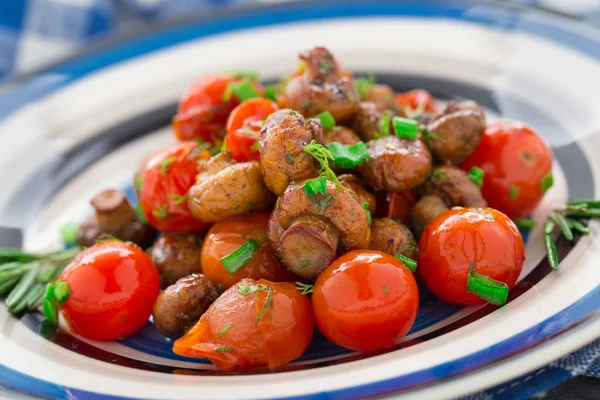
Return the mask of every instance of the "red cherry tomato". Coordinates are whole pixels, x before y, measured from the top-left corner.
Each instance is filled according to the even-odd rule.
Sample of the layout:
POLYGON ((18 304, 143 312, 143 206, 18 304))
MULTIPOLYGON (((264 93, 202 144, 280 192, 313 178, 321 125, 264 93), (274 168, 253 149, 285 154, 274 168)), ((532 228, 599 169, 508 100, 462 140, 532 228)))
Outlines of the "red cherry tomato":
POLYGON ((358 250, 347 253, 336 260, 320 274, 315 283, 312 298, 316 324, 321 332, 334 343, 353 350, 367 351, 379 349, 391 346, 406 334, 414 323, 418 309, 419 297, 416 282, 410 270, 392 256, 378 251, 368 250, 358 250))
POLYGON ((297 278, 282 267, 275 257, 267 239, 267 229, 270 213, 266 211, 260 211, 252 214, 232 218, 215 223, 205 237, 201 253, 201 263, 203 272, 209 280, 226 288, 233 286, 244 278, 263 279, 279 282, 294 282, 297 278), (260 248, 251 260, 240 270, 234 274, 230 274, 221 262, 222 258, 232 253, 245 243, 247 239, 254 239, 259 244, 260 248))
POLYGON ((467 280, 471 263, 475 262, 475 272, 505 283, 510 287, 515 284, 521 272, 525 258, 523 239, 514 223, 504 214, 492 208, 484 208, 468 209, 452 209, 441 214, 426 227, 420 239, 418 256, 417 271, 427 286, 438 298, 449 303, 468 305, 484 304, 485 300, 466 290, 467 280))
POLYGON ((416 193, 413 189, 401 192, 391 193, 387 194, 389 198, 387 206, 387 215, 384 215, 388 218, 397 219, 401 221, 405 224, 409 224, 409 213, 412 206, 417 202, 418 198, 416 193))
POLYGON ((153 304, 159 294, 160 282, 157 270, 148 255, 134 244, 116 241, 109 241, 91 247, 83 251, 67 266, 58 279, 67 282, 71 293, 62 307, 62 314, 73 332, 93 340, 113 340, 131 335, 143 327, 151 314, 153 304))
MULTIPOLYGON (((223 138, 225 131, 225 123, 229 114, 240 102, 234 94, 227 99, 226 92, 229 85, 233 83, 240 82, 242 78, 227 75, 213 76, 208 74, 195 83, 180 101, 178 112, 173 121, 173 127, 176 137, 180 140, 186 140, 201 139, 208 142, 214 143, 223 138)), ((252 84, 259 93, 263 93, 264 89, 258 82, 252 80, 252 84)))
POLYGON ((262 367, 276 368, 299 357, 304 353, 311 341, 314 329, 314 324, 310 299, 298 291, 294 283, 275 283, 265 280, 245 279, 221 295, 188 333, 174 343, 173 351, 177 354, 190 357, 207 358, 221 369, 228 369, 235 366, 244 367, 262 367))
POLYGON ((260 156, 257 145, 262 127, 262 121, 279 109, 276 103, 268 99, 262 98, 252 98, 243 102, 232 111, 228 118, 226 127, 227 131, 227 135, 225 139, 225 147, 231 152, 234 159, 239 162, 243 162, 251 160, 259 160, 260 156))
POLYGON ((420 110, 425 112, 432 113, 437 113, 437 106, 435 100, 431 94, 427 91, 422 89, 416 89, 403 93, 396 95, 396 102, 402 111, 407 108, 411 111, 420 110))
POLYGON ((202 150, 196 142, 179 142, 160 151, 146 162, 142 175, 140 199, 142 210, 149 223, 157 229, 164 232, 200 231, 211 226, 194 218, 189 211, 187 199, 187 193, 189 189, 196 181, 198 165, 200 161, 210 158, 210 151, 202 150))
POLYGON ((523 217, 532 212, 542 199, 547 187, 543 179, 551 173, 552 165, 552 152, 540 136, 531 128, 521 123, 508 121, 489 124, 478 148, 460 167, 467 171, 474 165, 484 170, 482 193, 490 206, 503 212, 513 219, 523 217))

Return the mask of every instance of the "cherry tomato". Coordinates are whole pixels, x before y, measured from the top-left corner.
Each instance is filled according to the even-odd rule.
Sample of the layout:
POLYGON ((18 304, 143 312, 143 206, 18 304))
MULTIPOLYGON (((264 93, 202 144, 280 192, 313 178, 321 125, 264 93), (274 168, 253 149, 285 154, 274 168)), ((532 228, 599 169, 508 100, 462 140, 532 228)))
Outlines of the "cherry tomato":
POLYGON ((404 93, 398 94, 396 98, 396 102, 402 111, 407 108, 412 112, 416 110, 421 110, 425 112, 432 113, 437 113, 437 106, 435 100, 431 94, 427 91, 422 89, 416 89, 404 93))
POLYGON ((413 190, 407 190, 407 191, 391 193, 386 193, 383 209, 385 211, 381 214, 381 218, 385 217, 399 220, 408 225, 409 223, 409 213, 412 206, 417 202, 418 198, 416 192, 413 190))
POLYGON ((353 350, 367 351, 390 347, 406 334, 414 323, 418 309, 419 297, 416 282, 410 270, 392 256, 378 251, 368 250, 358 250, 347 253, 336 260, 322 272, 315 282, 312 298, 316 324, 321 332, 334 343, 353 350))
POLYGON ((201 263, 203 272, 212 282, 222 285, 225 289, 233 286, 244 278, 265 279, 277 282, 289 282, 298 279, 282 267, 275 257, 267 238, 267 228, 270 215, 269 211, 260 211, 253 214, 232 218, 218 222, 212 226, 205 237, 201 253, 201 263), (243 268, 234 274, 230 274, 221 262, 222 258, 232 253, 245 243, 247 239, 254 239, 260 246, 259 250, 243 268))
POLYGON ((67 282, 71 293, 62 307, 62 314, 74 333, 93 340, 113 340, 131 335, 143 327, 151 314, 153 304, 159 294, 160 282, 157 270, 148 255, 141 249, 130 243, 115 241, 108 241, 89 248, 83 251, 67 266, 58 279, 67 282))
MULTIPOLYGON (((230 112, 240 103, 234 94, 227 99, 226 92, 229 85, 233 83, 240 82, 242 78, 225 75, 214 76, 208 74, 195 83, 180 101, 177 115, 173 118, 173 127, 176 137, 180 140, 186 140, 201 139, 208 142, 214 143, 223 138, 225 131, 225 123, 230 112)), ((259 83, 252 80, 252 84, 261 94, 264 90, 259 83)))
POLYGON ((425 229, 420 239, 418 256, 417 271, 427 286, 438 298, 449 303, 468 305, 484 304, 485 300, 466 290, 467 280, 471 263, 475 263, 475 272, 505 283, 510 287, 514 286, 522 269, 525 258, 523 239, 514 223, 504 214, 492 208, 480 208, 468 209, 464 208, 446 211, 433 220, 425 229))
POLYGON ((235 366, 244 367, 262 367, 276 368, 299 357, 304 353, 312 339, 314 324, 310 299, 299 291, 293 283, 275 283, 265 280, 244 279, 238 284, 225 291, 212 305, 195 326, 184 336, 174 343, 173 351, 177 354, 190 357, 207 358, 221 369, 228 369, 235 366))
POLYGON ((482 193, 488 202, 489 206, 500 210, 512 218, 521 218, 532 212, 539 203, 548 187, 543 179, 551 174, 552 164, 552 152, 540 136, 530 127, 521 123, 508 121, 489 124, 476 151, 460 166, 467 171, 474 165, 484 170, 482 193))
POLYGON ((232 111, 227 121, 227 135, 225 139, 225 147, 231 152, 234 159, 239 162, 243 162, 251 160, 260 160, 260 155, 258 149, 258 141, 262 127, 262 121, 279 109, 276 103, 268 99, 262 98, 252 98, 243 102, 232 111))
POLYGON ((179 142, 162 150, 148 160, 145 165, 141 181, 142 186, 140 198, 142 210, 149 223, 157 229, 164 232, 200 231, 211 226, 194 218, 189 211, 187 199, 187 191, 196 181, 198 163, 209 158, 211 154, 206 150, 202 150, 196 142, 179 142))

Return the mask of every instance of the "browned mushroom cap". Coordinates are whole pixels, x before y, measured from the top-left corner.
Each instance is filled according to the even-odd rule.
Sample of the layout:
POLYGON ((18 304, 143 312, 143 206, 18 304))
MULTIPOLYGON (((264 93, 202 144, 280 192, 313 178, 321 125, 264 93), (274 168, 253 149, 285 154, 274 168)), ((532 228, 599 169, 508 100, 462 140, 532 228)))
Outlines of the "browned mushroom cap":
POLYGON ((328 50, 322 47, 318 47, 299 54, 300 59, 305 63, 305 73, 301 76, 291 79, 287 84, 283 98, 284 106, 302 112, 305 116, 309 117, 325 111, 329 111, 337 122, 343 122, 352 118, 356 110, 359 97, 350 78, 342 75, 340 69, 332 55, 328 50))
POLYGON ((327 267, 339 253, 369 247, 370 231, 366 212, 358 201, 352 191, 327 180, 326 194, 317 194, 309 197, 304 190, 304 181, 289 186, 279 199, 270 219, 268 233, 270 242, 276 253, 284 262, 287 269, 306 279, 315 279, 322 270, 327 267))
POLYGON ((417 237, 419 237, 427 225, 440 214, 450 209, 443 200, 437 196, 433 195, 426 195, 421 198, 412 208, 410 212, 410 218, 411 224, 417 237))
POLYGON ((368 203, 368 209, 373 215, 376 211, 376 199, 374 195, 365 189, 365 187, 360 179, 356 175, 350 174, 344 174, 337 177, 342 185, 351 190, 355 193, 357 199, 360 204, 368 203))
POLYGON ((200 260, 200 251, 202 244, 202 239, 198 236, 194 234, 165 234, 153 244, 150 255, 159 273, 162 282, 164 286, 173 284, 179 279, 195 273, 202 272, 200 260))
POLYGON ((193 216, 205 222, 215 222, 251 211, 265 209, 273 204, 275 197, 265 186, 259 161, 253 161, 235 164, 229 152, 224 152, 210 159, 202 165, 197 182, 188 192, 188 206, 193 216))
POLYGON ((79 226, 77 234, 77 242, 80 246, 87 247, 94 245, 99 238, 108 235, 113 236, 118 239, 133 242, 143 248, 150 246, 156 235, 156 230, 150 226, 140 223, 134 210, 128 201, 124 192, 114 189, 110 189, 102 192, 92 198, 90 202, 96 212, 87 219, 79 226))
POLYGON ((311 156, 303 151, 304 147, 310 143, 313 139, 322 144, 324 140, 320 121, 316 119, 305 120, 298 112, 288 109, 284 109, 276 112, 270 117, 262 130, 259 144, 260 160, 266 186, 275 194, 280 195, 292 180, 300 180, 315 177, 319 169, 318 162, 311 156))
MULTIPOLYGON (((363 141, 367 142, 374 139, 381 137, 379 123, 381 119, 386 111, 373 102, 360 102, 353 123, 353 128, 363 141)), ((391 119, 394 114, 390 112, 390 118, 389 129, 392 130, 391 119)))
POLYGON ((400 221, 388 218, 382 218, 380 219, 373 219, 371 226, 371 236, 370 249, 381 251, 388 254, 394 255, 401 254, 414 260, 417 255, 417 243, 411 231, 400 221))
POLYGON ((464 207, 486 207, 487 203, 484 198, 478 186, 470 180, 466 172, 454 166, 437 166, 432 169, 426 182, 419 188, 419 192, 423 195, 435 195, 444 200, 448 207, 453 207, 457 206, 464 207))
POLYGON ((485 117, 482 110, 476 103, 470 102, 465 102, 449 106, 442 114, 427 125, 428 132, 426 135, 428 145, 435 156, 442 162, 448 162, 455 165, 458 165, 472 154, 478 146, 485 131, 486 126, 485 117))
POLYGON ((352 145, 357 143, 361 140, 359 136, 350 128, 343 126, 336 126, 329 129, 324 133, 324 144, 328 145, 335 142, 346 145, 352 145))
POLYGON ((441 113, 441 115, 445 115, 461 110, 471 110, 481 115, 485 119, 485 113, 483 109, 477 102, 470 100, 459 101, 461 102, 450 101, 445 108, 441 113))
POLYGON ((176 339, 184 335, 187 330, 193 326, 210 306, 219 296, 219 292, 216 286, 202 274, 194 274, 189 276, 182 278, 170 286, 159 295, 153 306, 153 321, 158 331, 169 338, 176 339))
POLYGON ((392 192, 404 191, 418 186, 426 180, 432 164, 431 155, 424 143, 419 140, 413 140, 392 136, 389 136, 371 141, 367 145, 370 157, 364 164, 359 166, 358 170, 368 185, 377 189, 382 189, 392 192))
POLYGON ((369 87, 362 99, 363 101, 375 103, 378 108, 382 110, 389 110, 398 113, 400 112, 399 108, 395 100, 396 94, 394 90, 390 86, 381 84, 374 84, 369 87))

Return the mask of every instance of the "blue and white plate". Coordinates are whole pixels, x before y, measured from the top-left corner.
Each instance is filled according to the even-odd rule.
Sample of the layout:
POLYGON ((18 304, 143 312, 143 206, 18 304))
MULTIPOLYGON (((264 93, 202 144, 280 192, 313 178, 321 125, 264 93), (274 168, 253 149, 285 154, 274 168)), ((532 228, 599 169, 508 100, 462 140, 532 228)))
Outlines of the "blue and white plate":
MULTIPOLYGON (((570 198, 600 197, 600 33, 564 18, 531 9, 491 2, 414 0, 398 2, 362 0, 349 2, 318 1, 252 8, 201 19, 192 19, 92 49, 82 55, 12 83, 0 93, 0 227, 0 247, 21 246, 36 251, 58 246, 58 227, 89 215, 88 199, 102 188, 129 186, 140 159, 174 141, 169 124, 180 95, 201 74, 231 70, 256 70, 266 79, 275 79, 295 68, 297 51, 325 44, 353 71, 376 74, 379 80, 402 90, 423 87, 442 99, 471 98, 483 104, 492 118, 505 117, 526 121, 540 131, 553 147, 555 184, 533 217, 541 222, 552 205, 570 198)), ((147 398, 145 399, 352 398, 395 393, 401 399, 428 399, 452 397, 489 387, 536 369, 594 340, 600 333, 600 225, 592 222, 592 234, 581 239, 573 248, 561 248, 561 270, 553 272, 545 262, 540 228, 528 233, 527 263, 510 303, 500 309, 481 307, 460 308, 444 304, 423 290, 419 315, 411 333, 394 348, 374 354, 360 354, 336 347, 318 334, 305 356, 278 371, 241 374, 220 372, 205 360, 188 359, 171 353, 171 342, 159 335, 150 323, 137 335, 118 342, 100 343, 82 339, 65 330, 47 334, 38 315, 26 315, 17 320, 0 307, 0 384, 45 397, 79 399, 147 398)))

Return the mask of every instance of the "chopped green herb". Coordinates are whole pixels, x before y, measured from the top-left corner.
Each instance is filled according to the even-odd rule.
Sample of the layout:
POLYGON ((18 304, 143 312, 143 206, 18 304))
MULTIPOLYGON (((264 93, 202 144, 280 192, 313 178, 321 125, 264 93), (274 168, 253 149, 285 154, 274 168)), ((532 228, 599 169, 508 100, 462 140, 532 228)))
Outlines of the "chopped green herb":
POLYGON ((333 71, 335 68, 334 63, 333 65, 333 60, 331 60, 326 62, 324 61, 319 61, 319 72, 322 74, 326 74, 329 72, 333 71))
POLYGON ((367 96, 375 82, 375 75, 367 75, 369 76, 359 78, 354 80, 354 84, 355 88, 361 99, 363 99, 367 96))
POLYGON ((521 190, 519 186, 514 184, 511 184, 509 187, 510 196, 513 201, 516 200, 521 190))
POLYGON ((265 301, 261 310, 256 319, 255 324, 258 324, 265 314, 268 308, 269 310, 270 308, 270 319, 272 319, 273 315, 274 308, 273 301, 273 289, 272 287, 268 287, 267 294, 265 301))
POLYGON ((326 111, 321 113, 314 116, 313 118, 319 119, 321 122, 322 127, 324 131, 328 130, 336 125, 336 122, 334 118, 330 112, 326 111))
POLYGON ((225 268, 230 274, 234 274, 246 265, 254 256, 260 247, 257 242, 253 239, 247 239, 246 242, 233 252, 225 257, 221 258, 221 262, 225 268))
POLYGON ((66 245, 71 245, 77 243, 77 234, 79 225, 74 223, 64 224, 60 229, 60 233, 62 238, 62 242, 66 245))
POLYGON ((255 80, 255 81, 259 80, 259 74, 255 71, 231 71, 227 73, 233 78, 239 79, 242 78, 246 78, 250 80, 255 80))
POLYGON ((395 255, 394 256, 394 257, 403 263, 411 272, 415 273, 417 268, 417 262, 407 257, 400 253, 395 255))
POLYGON ((47 285, 43 300, 43 313, 47 320, 55 326, 58 325, 58 308, 57 304, 55 300, 55 287, 51 283, 47 285))
POLYGON ((321 199, 314 201, 313 202, 315 206, 317 211, 322 214, 325 213, 329 205, 333 198, 332 194, 328 194, 328 195, 321 199))
POLYGON ((247 78, 238 83, 230 83, 226 89, 224 97, 229 97, 224 100, 228 101, 233 93, 241 102, 253 98, 260 97, 260 95, 253 86, 247 78))
POLYGON ((169 199, 174 200, 175 204, 180 205, 186 203, 188 199, 188 194, 186 193, 182 195, 174 194, 169 194, 168 197, 169 199))
POLYGON ((553 238, 553 233, 555 225, 554 220, 548 219, 545 226, 544 231, 544 242, 547 254, 547 259, 551 268, 555 269, 555 270, 559 268, 558 253, 556 245, 553 238))
POLYGON ((313 293, 314 287, 315 286, 311 284, 307 284, 300 282, 296 282, 297 287, 296 288, 301 291, 301 295, 305 295, 313 293))
POLYGON ((415 140, 417 137, 419 130, 419 124, 414 120, 396 116, 392 118, 392 123, 394 130, 395 134, 399 137, 415 140))
POLYGON ((141 202, 138 202, 136 205, 136 213, 139 221, 143 224, 147 224, 148 222, 147 218, 143 212, 141 204, 141 202))
POLYGON ((362 205, 365 210, 367 217, 367 221, 369 225, 371 224, 372 220, 371 213, 369 209, 369 202, 363 202, 362 205))
POLYGON ((385 285, 383 285, 382 288, 384 295, 387 295, 388 293, 388 287, 385 285))
POLYGON ((472 167, 468 173, 468 176, 471 181, 480 188, 481 188, 483 184, 484 172, 481 168, 480 168, 476 166, 472 167))
POLYGON ((303 259, 299 261, 299 266, 302 268, 304 268, 311 265, 312 263, 313 262, 309 259, 303 259))
POLYGON ((364 142, 361 141, 352 145, 345 145, 337 142, 333 142, 325 147, 331 152, 333 158, 332 162, 342 168, 354 168, 364 163, 370 156, 366 146, 364 142))
POLYGON ((223 337, 232 325, 232 323, 227 323, 222 330, 218 333, 219 338, 223 337))
POLYGON ((586 235, 590 233, 590 231, 588 227, 580 221, 579 221, 575 219, 567 218, 567 221, 570 227, 575 230, 584 235, 586 235))
POLYGON ((535 227, 536 223, 536 222, 530 219, 522 218, 514 220, 514 222, 519 229, 531 229, 535 227))
POLYGON ((574 236, 570 226, 565 217, 560 214, 556 212, 552 212, 549 217, 559 228, 561 231, 563 235, 567 240, 572 241, 574 238, 574 236))
POLYGON ((318 194, 325 195, 327 192, 327 179, 323 176, 317 178, 309 180, 305 182, 304 187, 305 192, 309 198, 317 195, 318 194))
POLYGON ((341 185, 337 177, 333 171, 329 166, 329 161, 333 160, 333 156, 330 150, 329 150, 314 140, 312 140, 309 144, 304 147, 303 151, 307 153, 317 160, 321 167, 319 171, 319 176, 325 176, 329 180, 339 185, 341 185))
POLYGON ((287 164, 292 165, 294 164, 295 160, 294 156, 290 155, 291 154, 286 154, 284 157, 285 160, 287 164))
POLYGON ((253 152, 257 152, 259 151, 259 147, 260 145, 259 140, 256 140, 251 147, 251 149, 253 152))
POLYGON ((551 171, 541 179, 540 184, 541 192, 544 193, 554 184, 553 177, 552 171, 551 171))
POLYGON ((265 96, 269 99, 273 101, 277 102, 276 92, 276 88, 274 86, 270 85, 269 85, 265 87, 265 96))
POLYGON ((171 157, 161 161, 160 166, 160 171, 163 176, 166 176, 168 170, 173 163, 177 161, 177 158, 175 157, 171 157))
POLYGON ((168 205, 166 204, 162 204, 157 206, 157 208, 152 211, 152 215, 157 218, 162 219, 168 218, 169 214, 168 213, 168 205))
POLYGON ((386 110, 383 115, 379 120, 377 125, 378 127, 379 136, 381 137, 385 137, 390 135, 390 112, 386 110))
POLYGON ((269 287, 260 285, 249 286, 243 285, 240 281, 237 286, 239 291, 242 295, 250 295, 258 291, 264 291, 268 290, 269 287))
POLYGON ((590 208, 594 209, 596 208, 600 208, 600 200, 586 199, 588 200, 579 200, 566 202, 568 206, 577 206, 585 208, 590 208))
POLYGON ((216 347, 215 352, 234 352, 234 349, 230 347, 223 346, 219 345, 221 346, 216 347))
POLYGON ((134 181, 134 185, 137 192, 141 192, 142 188, 142 185, 143 181, 141 176, 137 176, 134 181))
POLYGON ((469 274, 468 274, 466 290, 470 293, 472 293, 494 305, 501 306, 505 304, 508 297, 509 289, 507 284, 503 282, 495 280, 485 275, 475 272, 475 263, 471 261, 469 268, 469 274))
POLYGON ((71 294, 71 291, 67 282, 60 280, 58 280, 55 285, 54 293, 54 297, 56 301, 62 305, 64 305, 64 304, 71 294))

